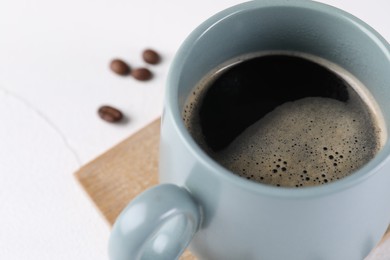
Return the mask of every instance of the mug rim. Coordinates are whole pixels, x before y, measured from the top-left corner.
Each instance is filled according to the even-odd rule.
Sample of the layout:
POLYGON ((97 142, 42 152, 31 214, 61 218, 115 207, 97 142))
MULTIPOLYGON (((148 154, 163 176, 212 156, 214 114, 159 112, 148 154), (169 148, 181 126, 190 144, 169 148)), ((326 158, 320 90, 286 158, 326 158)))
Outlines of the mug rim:
POLYGON ((178 94, 179 86, 178 81, 181 71, 181 62, 186 59, 188 52, 196 43, 199 38, 209 29, 230 16, 247 10, 268 8, 269 7, 281 7, 304 8, 309 10, 322 12, 345 19, 352 23, 370 37, 387 56, 390 63, 390 47, 386 40, 370 26, 358 18, 347 12, 335 7, 322 3, 312 1, 292 0, 256 0, 238 4, 221 11, 215 14, 203 22, 189 34, 180 47, 175 56, 168 74, 166 95, 166 99, 164 105, 163 119, 169 112, 172 119, 173 125, 178 136, 188 149, 195 159, 211 172, 220 178, 242 188, 255 193, 274 197, 287 198, 312 198, 318 196, 324 196, 346 190, 363 182, 382 168, 390 158, 388 154, 382 159, 377 155, 384 153, 389 142, 389 137, 385 142, 385 144, 375 157, 363 166, 351 174, 339 180, 325 184, 316 186, 300 187, 281 187, 273 186, 257 182, 240 177, 222 166, 205 153, 189 134, 185 126, 181 116, 181 112, 178 103, 178 94))

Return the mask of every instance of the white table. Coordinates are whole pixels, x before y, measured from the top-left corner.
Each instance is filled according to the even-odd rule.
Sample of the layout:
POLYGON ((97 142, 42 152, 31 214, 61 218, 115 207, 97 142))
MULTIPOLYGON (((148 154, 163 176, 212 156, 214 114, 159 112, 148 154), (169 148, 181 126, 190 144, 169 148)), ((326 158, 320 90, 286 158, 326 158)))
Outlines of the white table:
MULTIPOLYGON (((241 1, 235 0, 215 1, 203 0, 191 1, 169 0, 164 1, 150 0, 72 0, 64 1, 42 0, 0 0, 0 238, 0 259, 14 260, 25 259, 56 260, 65 259, 107 259, 107 242, 110 230, 72 175, 78 168, 161 115, 165 78, 173 55, 186 36, 202 21, 216 12, 241 1), (153 47, 163 55, 163 62, 156 66, 148 66, 155 72, 155 79, 149 82, 138 82, 129 77, 125 78, 114 75, 108 68, 109 61, 116 57, 122 58, 135 67, 144 65, 139 53, 146 47, 153 47), (101 121, 95 110, 102 104, 109 104, 121 109, 130 119, 127 124, 114 125, 101 121)), ((359 1, 353 0, 322 0, 346 10, 366 21, 390 41, 390 2, 386 0, 359 1)), ((383 249, 374 259, 390 259, 390 253, 383 249)))

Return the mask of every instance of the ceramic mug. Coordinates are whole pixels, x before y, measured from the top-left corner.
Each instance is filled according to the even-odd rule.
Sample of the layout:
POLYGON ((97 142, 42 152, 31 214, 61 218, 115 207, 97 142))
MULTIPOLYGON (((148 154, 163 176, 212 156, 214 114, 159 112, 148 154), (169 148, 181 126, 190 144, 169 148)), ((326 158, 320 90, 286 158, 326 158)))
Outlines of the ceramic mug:
POLYGON ((164 110, 162 119, 159 175, 161 184, 146 191, 133 200, 123 211, 114 225, 109 244, 110 260, 151 259, 178 259, 187 246, 199 259, 218 260, 238 259, 293 260, 340 260, 361 260, 374 248, 385 232, 390 220, 390 144, 387 138, 383 148, 371 161, 351 175, 342 179, 322 186, 298 188, 288 188, 269 186, 238 177, 211 159, 194 141, 186 130, 181 116, 184 103, 194 86, 205 74, 225 61, 246 53, 270 50, 296 51, 316 55, 339 65, 357 77, 369 90, 380 107, 386 126, 390 121, 390 48, 388 43, 369 26, 354 16, 330 6, 310 1, 258 0, 237 5, 212 16, 192 32, 182 45, 175 57, 169 75, 164 110))

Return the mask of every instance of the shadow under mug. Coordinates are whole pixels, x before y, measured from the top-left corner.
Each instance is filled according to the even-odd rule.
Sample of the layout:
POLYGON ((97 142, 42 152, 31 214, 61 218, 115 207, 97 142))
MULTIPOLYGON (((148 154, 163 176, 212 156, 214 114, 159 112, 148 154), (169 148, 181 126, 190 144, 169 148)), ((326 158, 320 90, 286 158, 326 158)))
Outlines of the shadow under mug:
POLYGON ((286 0, 258 0, 237 5, 212 16, 192 32, 182 45, 175 57, 168 77, 161 132, 159 177, 161 184, 142 193, 125 208, 114 225, 109 242, 110 260, 150 259, 177 259, 187 246, 200 259, 235 260, 239 259, 306 260, 337 259, 361 260, 373 249, 385 232, 390 220, 390 166, 389 157, 390 145, 387 139, 384 146, 371 161, 351 175, 342 179, 322 186, 298 188, 275 187, 253 182, 234 175, 207 156, 197 145, 186 130, 181 115, 184 102, 197 82, 211 70, 227 60, 247 53, 270 50, 293 51, 306 53, 320 57, 339 65, 357 77, 368 89, 380 107, 386 126, 390 121, 390 48, 388 43, 374 30, 356 17, 334 7, 310 1, 286 0))

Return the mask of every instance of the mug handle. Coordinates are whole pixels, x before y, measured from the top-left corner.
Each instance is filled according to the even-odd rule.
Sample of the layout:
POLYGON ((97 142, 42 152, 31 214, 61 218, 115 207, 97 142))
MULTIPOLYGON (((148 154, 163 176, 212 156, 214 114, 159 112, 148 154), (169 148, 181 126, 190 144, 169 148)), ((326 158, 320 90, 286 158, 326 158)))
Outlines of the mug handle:
POLYGON ((110 260, 147 260, 151 259, 156 260, 167 260, 178 259, 190 242, 193 236, 199 228, 201 223, 201 209, 186 189, 177 186, 173 184, 161 184, 148 189, 139 195, 132 201, 127 206, 117 218, 110 235, 109 244, 109 256, 110 260))

